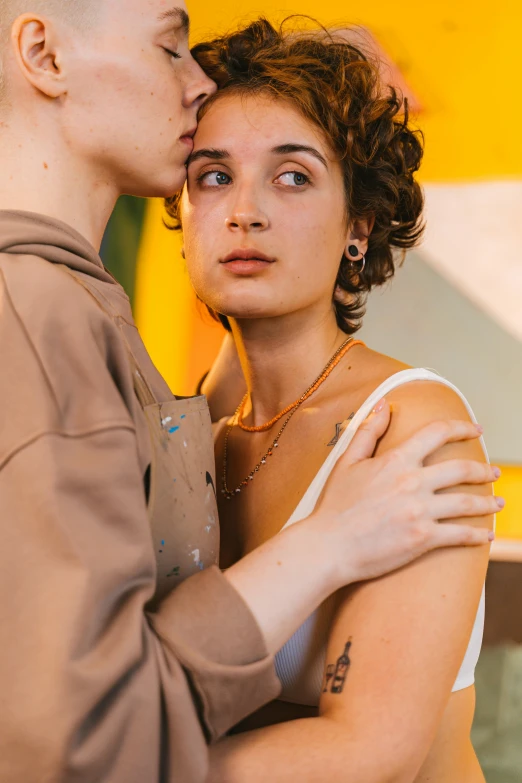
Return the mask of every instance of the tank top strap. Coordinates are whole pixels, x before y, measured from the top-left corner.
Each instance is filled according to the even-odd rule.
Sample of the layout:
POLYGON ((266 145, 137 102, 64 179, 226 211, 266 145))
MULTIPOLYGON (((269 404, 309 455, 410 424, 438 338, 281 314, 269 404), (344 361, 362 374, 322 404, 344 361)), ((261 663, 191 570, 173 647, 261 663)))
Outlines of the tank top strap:
MULTIPOLYGON (((476 423, 477 419, 470 404, 459 388, 435 371, 423 368, 411 368, 394 374, 385 380, 366 400, 356 413, 339 440, 335 448, 336 459, 345 452, 354 435, 379 401, 394 390, 410 382, 427 381, 439 383, 451 389, 462 401, 471 419, 476 423)), ((480 440, 486 456, 489 460, 483 437, 480 440)))
MULTIPOLYGON (((361 425, 370 414, 378 402, 397 388, 411 382, 422 381, 436 382, 451 388, 460 398, 464 404, 473 422, 477 422, 474 412, 462 392, 448 380, 431 370, 423 368, 411 368, 394 374, 388 378, 368 397, 348 423, 343 433, 314 478, 295 510, 286 524, 285 528, 309 515, 313 510, 330 474, 340 457, 344 454, 361 425)), ((480 440, 485 456, 489 460, 484 440, 481 436, 480 440)))

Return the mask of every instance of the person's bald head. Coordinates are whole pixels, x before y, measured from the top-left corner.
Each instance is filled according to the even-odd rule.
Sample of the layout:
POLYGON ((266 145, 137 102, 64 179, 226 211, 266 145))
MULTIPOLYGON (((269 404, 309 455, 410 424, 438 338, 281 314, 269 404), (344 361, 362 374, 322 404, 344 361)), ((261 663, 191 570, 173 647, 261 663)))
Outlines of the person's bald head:
POLYGON ((99 0, 0 0, 0 26, 3 32, 9 29, 14 20, 20 15, 29 12, 60 17, 68 20, 74 24, 83 23, 93 18, 99 0))
POLYGON ((79 30, 87 30, 92 26, 99 11, 99 5, 102 0, 0 0, 0 103, 5 100, 6 83, 7 79, 5 57, 8 51, 13 25, 18 18, 25 14, 31 14, 38 15, 70 25, 79 30))

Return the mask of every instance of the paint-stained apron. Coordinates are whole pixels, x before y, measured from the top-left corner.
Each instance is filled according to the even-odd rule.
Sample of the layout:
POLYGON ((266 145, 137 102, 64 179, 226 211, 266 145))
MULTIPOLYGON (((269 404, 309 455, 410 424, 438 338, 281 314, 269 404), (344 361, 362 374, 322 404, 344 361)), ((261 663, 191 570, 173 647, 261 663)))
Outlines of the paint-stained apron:
POLYGON ((150 435, 152 457, 148 477, 148 512, 157 565, 157 589, 151 604, 156 603, 181 582, 198 571, 217 563, 219 558, 219 530, 216 491, 214 448, 209 408, 205 397, 179 398, 162 403, 157 401, 152 390, 141 372, 121 326, 121 316, 101 294, 64 266, 65 270, 94 298, 98 305, 118 327, 127 350, 133 374, 135 392, 145 415, 150 435))

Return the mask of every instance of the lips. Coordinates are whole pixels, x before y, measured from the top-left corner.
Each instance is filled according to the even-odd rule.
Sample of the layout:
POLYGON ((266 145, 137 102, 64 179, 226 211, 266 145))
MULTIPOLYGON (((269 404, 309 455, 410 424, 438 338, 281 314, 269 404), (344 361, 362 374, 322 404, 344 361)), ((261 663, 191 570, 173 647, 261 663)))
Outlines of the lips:
POLYGON ((197 126, 195 126, 195 127, 183 134, 180 138, 184 140, 187 139, 193 139, 197 131, 197 126))
POLYGON ((192 152, 194 146, 194 137, 197 130, 197 126, 181 136, 180 137, 180 141, 188 146, 192 152))
POLYGON ((268 256, 258 250, 252 249, 235 249, 219 262, 225 264, 238 261, 255 261, 269 263, 274 263, 276 259, 268 256))

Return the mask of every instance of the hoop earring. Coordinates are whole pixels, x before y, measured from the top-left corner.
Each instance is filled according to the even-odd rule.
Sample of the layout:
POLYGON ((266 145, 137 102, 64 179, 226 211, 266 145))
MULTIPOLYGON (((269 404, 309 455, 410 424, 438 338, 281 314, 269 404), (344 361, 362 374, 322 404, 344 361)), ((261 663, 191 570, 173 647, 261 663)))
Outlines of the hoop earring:
POLYGON ((358 275, 362 275, 365 269, 366 263, 366 258, 363 254, 362 259, 360 259, 360 266, 358 269, 356 266, 359 262, 353 261, 350 262, 350 265, 358 275))

